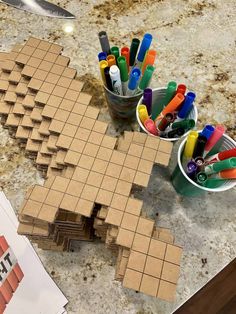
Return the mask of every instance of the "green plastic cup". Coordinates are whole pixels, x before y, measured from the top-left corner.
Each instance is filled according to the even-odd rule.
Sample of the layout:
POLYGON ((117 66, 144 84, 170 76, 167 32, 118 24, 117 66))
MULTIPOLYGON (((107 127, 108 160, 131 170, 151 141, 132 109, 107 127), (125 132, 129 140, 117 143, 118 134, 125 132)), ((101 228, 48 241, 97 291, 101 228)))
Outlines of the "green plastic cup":
MULTIPOLYGON (((171 178, 172 184, 175 188, 176 192, 184 196, 193 197, 202 195, 208 192, 220 192, 228 190, 236 186, 236 180, 224 180, 221 186, 217 185, 213 188, 209 188, 202 186, 191 180, 185 172, 182 165, 181 159, 184 148, 185 142, 186 144, 187 136, 179 146, 177 158, 177 164, 172 174, 171 178)), ((225 133, 222 138, 221 145, 219 151, 227 150, 236 147, 236 142, 227 135, 225 133)), ((214 152, 214 148, 210 153, 212 155, 214 152)))

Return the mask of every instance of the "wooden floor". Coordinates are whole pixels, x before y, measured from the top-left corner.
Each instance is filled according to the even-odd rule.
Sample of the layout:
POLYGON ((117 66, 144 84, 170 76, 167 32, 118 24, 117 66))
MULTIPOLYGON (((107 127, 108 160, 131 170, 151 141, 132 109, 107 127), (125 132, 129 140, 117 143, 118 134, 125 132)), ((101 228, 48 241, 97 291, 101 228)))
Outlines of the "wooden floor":
POLYGON ((178 309, 173 313, 178 314, 236 314, 236 259, 235 259, 230 263, 201 289, 178 309))

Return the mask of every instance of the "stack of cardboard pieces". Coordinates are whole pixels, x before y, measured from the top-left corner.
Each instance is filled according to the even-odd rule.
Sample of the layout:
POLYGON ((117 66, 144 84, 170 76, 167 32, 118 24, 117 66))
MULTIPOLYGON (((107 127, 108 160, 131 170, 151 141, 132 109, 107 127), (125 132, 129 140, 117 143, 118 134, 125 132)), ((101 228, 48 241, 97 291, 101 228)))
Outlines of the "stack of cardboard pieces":
POLYGON ((1 62, 0 89, 1 93, 0 110, 3 124, 25 149, 29 158, 33 159, 38 169, 42 171, 46 179, 44 186, 36 185, 29 190, 19 212, 19 233, 26 235, 43 249, 70 250, 71 240, 91 240, 95 235, 107 244, 105 245, 118 254, 116 278, 123 281, 123 286, 168 300, 173 300, 180 268, 179 266, 182 249, 173 244, 173 237, 168 230, 156 228, 153 220, 141 216, 142 201, 130 196, 133 185, 147 187, 154 163, 168 166, 172 147, 171 143, 143 133, 135 132, 125 132, 123 137, 118 139, 106 134, 108 124, 98 120, 99 109, 89 106, 91 96, 81 91, 84 84, 76 79, 76 71, 68 66, 70 60, 61 54, 62 47, 36 38, 31 38, 22 46, 15 46, 11 53, 0 55, 1 62))

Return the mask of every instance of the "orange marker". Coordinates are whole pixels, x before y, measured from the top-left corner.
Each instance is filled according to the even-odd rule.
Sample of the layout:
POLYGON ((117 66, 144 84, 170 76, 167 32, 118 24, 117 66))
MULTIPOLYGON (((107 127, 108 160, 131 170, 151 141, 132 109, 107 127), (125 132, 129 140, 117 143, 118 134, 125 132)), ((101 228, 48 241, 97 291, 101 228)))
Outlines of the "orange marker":
POLYGON ((155 61, 156 55, 156 51, 154 50, 148 50, 146 53, 145 59, 144 59, 142 67, 142 74, 144 74, 145 70, 148 64, 149 65, 153 65, 155 61))
POLYGON ((169 103, 162 111, 156 119, 156 122, 163 118, 167 113, 173 113, 178 107, 182 102, 184 99, 184 98, 183 94, 179 93, 178 92, 175 96, 169 103))
POLYGON ((121 55, 125 57, 126 59, 126 60, 128 71, 129 73, 129 63, 130 55, 130 51, 129 47, 124 46, 126 47, 121 48, 121 55))
POLYGON ((219 172, 219 178, 226 179, 236 179, 236 168, 232 168, 234 169, 229 169, 223 170, 219 172))
POLYGON ((109 68, 110 67, 113 65, 116 65, 116 59, 114 55, 108 55, 106 60, 107 60, 109 68))

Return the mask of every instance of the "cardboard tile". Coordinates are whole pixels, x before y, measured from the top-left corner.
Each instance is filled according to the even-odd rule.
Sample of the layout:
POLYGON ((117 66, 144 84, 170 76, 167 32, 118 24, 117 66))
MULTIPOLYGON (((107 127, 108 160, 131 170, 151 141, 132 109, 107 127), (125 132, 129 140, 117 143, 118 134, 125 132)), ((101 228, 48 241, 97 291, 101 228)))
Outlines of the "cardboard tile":
POLYGON ((162 269, 161 279, 174 283, 177 283, 179 276, 180 271, 180 267, 177 265, 167 262, 164 261, 163 270, 162 269))
POLYGON ((158 259, 150 256, 147 256, 146 262, 145 266, 144 271, 145 274, 153 276, 157 278, 161 278, 163 265, 163 260, 158 259))
POLYGON ((180 265, 180 263, 182 252, 182 248, 179 247, 174 245, 168 244, 167 243, 167 247, 165 256, 165 260, 172 263, 179 265, 180 265))
POLYGON ((156 297, 159 286, 160 280, 151 276, 144 274, 142 278, 142 281, 140 287, 140 291, 146 294, 156 297))
POLYGON ((166 251, 166 243, 163 242, 155 239, 151 239, 150 245, 148 253, 149 255, 159 259, 164 259, 166 251))
POLYGON ((121 223, 121 227, 128 230, 135 232, 138 222, 138 219, 140 219, 136 216, 128 213, 124 213, 123 218, 121 223))
POLYGON ((141 210, 143 203, 141 200, 136 199, 132 198, 128 198, 128 199, 125 210, 126 212, 134 215, 139 216, 141 212, 141 210))
POLYGON ((120 226, 123 215, 123 212, 113 208, 109 208, 108 213, 106 217, 105 222, 116 226, 120 226))
POLYGON ((142 276, 142 274, 141 273, 127 268, 125 274, 123 282, 123 286, 127 288, 129 288, 138 291, 140 287, 142 276))
POLYGON ((150 237, 149 237, 142 235, 136 233, 134 237, 133 246, 132 244, 132 249, 137 251, 143 253, 147 254, 149 247, 150 241, 150 237))
POLYGON ((149 219, 142 217, 140 217, 138 223, 137 227, 136 232, 141 234, 144 235, 149 236, 151 237, 153 232, 154 224, 154 220, 149 219))
MULTIPOLYGON (((118 236, 117 236, 116 240, 116 244, 129 248, 131 248, 133 242, 134 236, 134 232, 121 228, 119 228, 118 236)), ((124 285, 124 282, 123 283, 124 285)))
POLYGON ((156 155, 155 162, 162 165, 167 166, 169 163, 170 155, 169 155, 166 153, 165 153, 158 151, 156 155))
POLYGON ((169 301, 174 301, 175 296, 176 292, 176 285, 172 283, 166 282, 168 281, 161 280, 160 283, 157 295, 160 298, 169 301))

